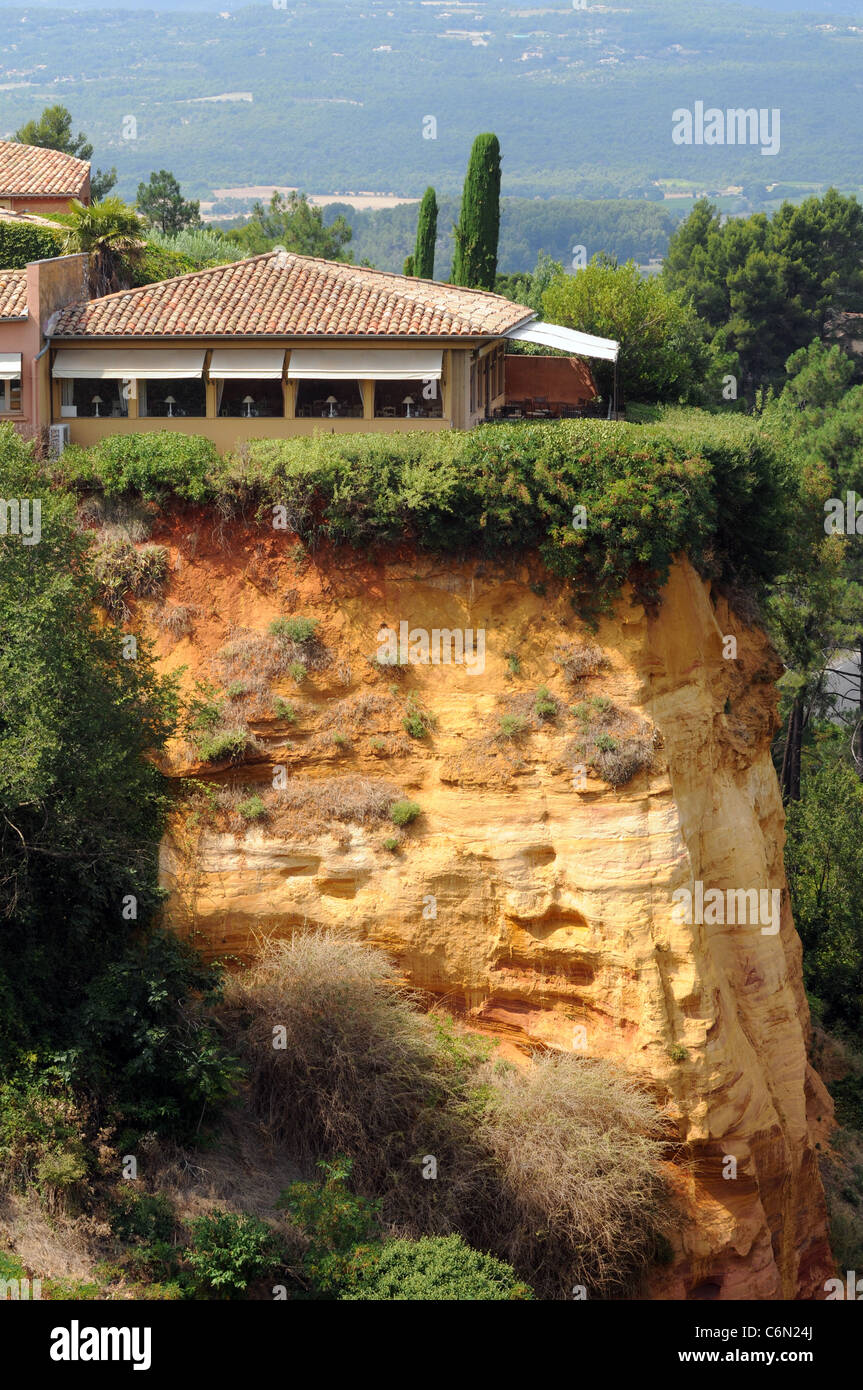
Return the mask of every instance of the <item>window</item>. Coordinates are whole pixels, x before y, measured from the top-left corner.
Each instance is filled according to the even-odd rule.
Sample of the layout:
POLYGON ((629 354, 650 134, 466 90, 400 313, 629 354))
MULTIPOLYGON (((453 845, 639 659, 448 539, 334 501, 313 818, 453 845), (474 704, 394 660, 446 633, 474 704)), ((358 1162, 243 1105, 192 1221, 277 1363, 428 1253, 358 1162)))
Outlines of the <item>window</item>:
POLYGON ((360 382, 355 379, 315 380, 300 379, 297 384, 296 413, 297 417, 348 418, 363 418, 363 400, 360 382))
POLYGON ((206 396, 204 381, 199 378, 138 380, 139 415, 143 418, 160 417, 206 417, 206 396))
POLYGON ((475 413, 477 408, 477 365, 476 361, 472 361, 470 367, 470 414, 475 413))
POLYGON ((269 379, 226 379, 216 381, 216 414, 222 416, 255 418, 266 417, 284 417, 284 400, 281 380, 269 379))
POLYGON ((438 379, 417 380, 413 379, 393 380, 375 380, 375 396, 374 413, 376 418, 442 418, 442 400, 441 383, 438 379))
POLYGON ((123 381, 100 378, 62 378, 61 383, 61 418, 69 416, 101 418, 118 418, 128 416, 128 385, 124 392, 123 381))
POLYGON ((0 379, 0 413, 20 413, 22 408, 21 389, 21 377, 0 379))

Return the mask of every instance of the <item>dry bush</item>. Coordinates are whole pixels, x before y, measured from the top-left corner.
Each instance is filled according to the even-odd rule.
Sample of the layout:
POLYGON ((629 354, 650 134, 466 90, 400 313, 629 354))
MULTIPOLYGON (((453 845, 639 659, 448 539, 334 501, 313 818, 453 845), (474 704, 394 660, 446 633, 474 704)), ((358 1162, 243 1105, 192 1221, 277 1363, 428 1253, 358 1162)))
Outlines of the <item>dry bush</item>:
POLYGON ((431 1233, 453 1230, 469 1214, 482 1169, 482 1155, 473 1138, 474 1125, 467 1111, 457 1042, 448 1048, 440 1046, 440 1024, 420 1012, 410 996, 392 981, 394 966, 385 954, 336 933, 297 934, 289 941, 267 941, 255 965, 227 981, 223 1011, 233 1045, 241 1050, 249 1070, 248 1103, 269 1138, 302 1164, 342 1153, 353 1158, 353 1182, 362 1193, 382 1197, 384 1217, 404 1230, 431 1233), (425 1182, 421 1172, 424 1155, 437 1157, 441 1179, 425 1182), (274 1029, 284 1029, 283 1046, 274 1047, 274 1029))
POLYGON ((355 733, 375 731, 392 723, 399 708, 397 701, 391 697, 371 692, 361 692, 353 696, 343 699, 328 708, 321 723, 323 728, 355 733))
POLYGON ((291 674, 291 667, 300 662, 309 670, 321 670, 331 664, 332 658, 326 647, 316 638, 298 642, 268 633, 258 633, 236 628, 228 641, 215 656, 213 665, 224 685, 240 679, 263 692, 273 681, 291 674))
POLYGON ((569 762, 584 762, 611 786, 618 787, 624 785, 640 771, 652 769, 657 733, 648 722, 631 711, 623 711, 606 696, 594 696, 573 707, 572 712, 582 727, 581 736, 568 745, 565 755, 569 762))
POLYGON ((166 604, 161 606, 154 615, 157 626, 163 631, 170 633, 173 637, 178 639, 189 635, 193 632, 195 616, 200 610, 198 605, 190 604, 166 604))
POLYGON ((597 675, 608 663, 602 649, 593 644, 573 643, 560 645, 553 653, 553 660, 560 666, 567 681, 574 684, 586 678, 597 675))
POLYGON ((652 1098, 624 1073, 606 1062, 581 1059, 571 1053, 536 1058, 527 1070, 495 1068, 490 1087, 490 1103, 480 1127, 482 1139, 498 1166, 500 1190, 488 1229, 473 1233, 474 1242, 508 1260, 544 1298, 571 1298, 574 1285, 583 1285, 591 1297, 616 1297, 631 1292, 657 1255, 668 1255, 668 1238, 674 1226, 673 1205, 659 1163, 666 1145, 665 1126, 652 1098))
POLYGON ((151 544, 137 549, 126 540, 111 540, 97 546, 91 555, 91 569, 97 585, 99 602, 116 621, 125 622, 131 616, 126 597, 153 597, 160 594, 166 581, 168 569, 168 553, 165 547, 151 544))
POLYGON ((383 780, 356 776, 344 776, 319 779, 293 777, 277 794, 274 809, 276 814, 287 811, 301 813, 304 819, 311 824, 326 824, 333 821, 366 825, 386 820, 392 803, 399 799, 401 793, 397 787, 383 780))
POLYGON ((127 498, 111 498, 98 494, 93 494, 83 499, 78 509, 78 523, 87 528, 98 528, 104 541, 122 541, 135 545, 148 540, 154 525, 156 509, 154 505, 141 499, 127 498))

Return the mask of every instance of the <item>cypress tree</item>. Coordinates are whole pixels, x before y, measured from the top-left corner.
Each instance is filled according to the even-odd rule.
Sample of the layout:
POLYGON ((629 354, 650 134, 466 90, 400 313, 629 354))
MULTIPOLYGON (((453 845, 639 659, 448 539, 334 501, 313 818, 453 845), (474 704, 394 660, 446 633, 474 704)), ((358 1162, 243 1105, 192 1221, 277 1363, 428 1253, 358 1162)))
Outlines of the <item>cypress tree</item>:
POLYGON ((403 275, 408 276, 414 276, 414 255, 410 255, 406 257, 403 266, 403 275))
POLYGON ((419 210, 416 246, 413 258, 413 274, 420 278, 434 279, 435 248, 437 232, 438 207, 434 187, 428 187, 425 192, 419 210))
POLYGON ((455 248, 451 278, 453 284, 490 290, 494 288, 497 266, 500 213, 501 162, 499 141, 493 133, 484 133, 477 136, 472 147, 464 188, 458 225, 454 228, 455 248))

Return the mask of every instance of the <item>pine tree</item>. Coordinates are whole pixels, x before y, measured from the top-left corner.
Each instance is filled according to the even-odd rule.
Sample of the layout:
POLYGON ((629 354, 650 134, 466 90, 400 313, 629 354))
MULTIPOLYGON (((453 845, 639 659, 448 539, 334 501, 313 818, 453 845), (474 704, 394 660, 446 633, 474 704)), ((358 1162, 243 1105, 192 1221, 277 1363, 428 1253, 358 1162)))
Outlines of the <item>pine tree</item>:
POLYGON ((435 250, 437 234, 438 207, 434 187, 428 187, 425 192, 419 210, 415 252, 412 258, 413 268, 411 273, 420 278, 434 279, 435 250))
POLYGON ((472 147, 463 193, 459 223, 454 229, 455 245, 451 282, 457 285, 492 290, 495 284, 499 235, 501 170, 499 141, 493 133, 484 133, 477 136, 472 147))

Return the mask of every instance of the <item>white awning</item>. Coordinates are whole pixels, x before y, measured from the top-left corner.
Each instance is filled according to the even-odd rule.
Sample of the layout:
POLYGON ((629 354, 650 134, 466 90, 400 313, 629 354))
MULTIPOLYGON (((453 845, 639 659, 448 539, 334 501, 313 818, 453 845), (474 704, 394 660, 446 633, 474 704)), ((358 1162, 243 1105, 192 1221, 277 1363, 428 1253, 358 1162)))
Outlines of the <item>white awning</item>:
POLYGON ((63 348, 57 352, 53 368, 54 378, 101 379, 123 380, 128 379, 170 380, 202 377, 205 355, 203 349, 164 349, 142 350, 119 347, 115 349, 93 349, 63 348))
POLYGON ((441 379, 443 349, 379 349, 362 347, 347 349, 305 348, 292 350, 288 372, 289 378, 296 380, 323 379, 422 380, 441 379))
POLYGON ((617 361, 619 350, 619 342, 596 337, 564 327, 535 320, 509 331, 507 335, 511 340, 527 341, 549 347, 561 349, 576 355, 612 361, 617 361))
POLYGON ((11 380, 21 377, 21 354, 7 353, 0 353, 0 380, 11 380))
POLYGON ((282 376, 285 353, 283 349, 239 348, 223 348, 213 350, 209 372, 210 379, 239 380, 253 379, 264 380, 279 380, 282 376))

